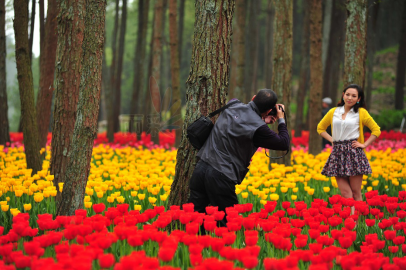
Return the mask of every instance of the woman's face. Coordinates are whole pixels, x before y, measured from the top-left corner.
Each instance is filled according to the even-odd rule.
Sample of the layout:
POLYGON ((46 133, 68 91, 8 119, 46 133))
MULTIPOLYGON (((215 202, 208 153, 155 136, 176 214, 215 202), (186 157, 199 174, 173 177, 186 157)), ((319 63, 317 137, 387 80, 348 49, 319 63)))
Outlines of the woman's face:
POLYGON ((356 103, 360 101, 360 97, 358 97, 358 93, 357 89, 353 88, 348 88, 344 94, 343 92, 343 98, 346 106, 351 107, 353 107, 356 103))

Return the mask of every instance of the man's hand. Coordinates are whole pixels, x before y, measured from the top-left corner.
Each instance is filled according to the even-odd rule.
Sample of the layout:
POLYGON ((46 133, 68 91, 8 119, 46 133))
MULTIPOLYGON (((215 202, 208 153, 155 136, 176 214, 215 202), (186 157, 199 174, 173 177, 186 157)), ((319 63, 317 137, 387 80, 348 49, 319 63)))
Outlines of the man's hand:
POLYGON ((284 118, 284 113, 283 111, 285 108, 283 104, 276 104, 277 114, 277 118, 284 118), (282 108, 283 109, 280 109, 280 105, 282 108))
POLYGON ((272 124, 278 119, 276 118, 278 117, 269 115, 267 116, 262 120, 264 120, 266 124, 272 124))

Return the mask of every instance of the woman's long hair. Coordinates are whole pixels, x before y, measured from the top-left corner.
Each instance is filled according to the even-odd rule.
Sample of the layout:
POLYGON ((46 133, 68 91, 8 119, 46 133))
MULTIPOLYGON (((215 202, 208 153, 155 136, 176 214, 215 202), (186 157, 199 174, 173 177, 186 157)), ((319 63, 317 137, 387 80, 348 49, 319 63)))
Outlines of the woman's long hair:
MULTIPOLYGON (((358 109, 361 107, 366 108, 366 106, 364 96, 364 92, 362 88, 359 85, 355 84, 349 84, 343 91, 343 93, 345 93, 347 89, 352 88, 356 89, 358 93, 358 98, 360 98, 360 101, 353 106, 354 112, 358 112, 358 109)), ((340 101, 337 105, 338 106, 344 106, 345 103, 343 97, 342 97, 340 101)))

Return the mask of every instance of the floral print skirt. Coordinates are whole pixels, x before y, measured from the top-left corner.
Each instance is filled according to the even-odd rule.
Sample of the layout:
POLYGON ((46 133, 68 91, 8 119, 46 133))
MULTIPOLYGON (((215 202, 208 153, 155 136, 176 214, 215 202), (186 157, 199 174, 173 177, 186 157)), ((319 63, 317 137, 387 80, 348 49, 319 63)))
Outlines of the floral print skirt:
POLYGON ((352 141, 356 140, 355 138, 354 140, 336 141, 333 145, 333 149, 321 173, 322 174, 329 177, 344 177, 362 175, 367 175, 372 173, 371 167, 365 154, 362 148, 352 148, 352 141))

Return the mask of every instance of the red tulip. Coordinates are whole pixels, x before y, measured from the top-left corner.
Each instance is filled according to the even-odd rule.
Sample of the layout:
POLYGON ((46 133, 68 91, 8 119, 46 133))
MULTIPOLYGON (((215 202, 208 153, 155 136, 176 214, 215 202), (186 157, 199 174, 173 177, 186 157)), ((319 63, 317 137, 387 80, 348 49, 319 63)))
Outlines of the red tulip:
POLYGON ((346 249, 350 247, 352 244, 353 243, 351 238, 349 237, 340 237, 339 240, 339 244, 340 242, 341 247, 346 249))
POLYGON ((187 203, 182 205, 182 209, 186 212, 194 212, 194 204, 192 203, 187 203))
POLYGON ((398 246, 388 246, 389 251, 392 253, 397 253, 399 248, 398 246))
POLYGON ((219 211, 214 213, 215 220, 219 221, 223 219, 225 215, 224 211, 219 211))
POLYGON ((207 214, 210 215, 211 215, 218 211, 218 206, 207 206, 205 209, 207 214))
POLYGON ((226 245, 231 245, 235 242, 236 236, 237 235, 233 232, 227 232, 229 233, 224 233, 223 235, 223 239, 226 245))
POLYGON ((191 235, 196 235, 198 233, 199 229, 199 224, 195 222, 191 223, 190 223, 186 225, 186 232, 191 235))
POLYGON ((393 239, 393 243, 396 245, 400 245, 405 243, 405 236, 398 236, 393 239))
POLYGON ((99 255, 98 259, 100 267, 103 268, 109 268, 115 263, 115 259, 113 254, 109 253, 105 254, 103 254, 99 255))
POLYGON ((211 247, 213 251, 218 252, 224 247, 225 243, 226 242, 222 239, 214 238, 211 240, 211 247))
POLYGON ((244 267, 247 269, 251 269, 255 268, 258 264, 258 258, 253 256, 247 256, 245 257, 244 257, 242 262, 243 262, 244 267))
POLYGON ((311 239, 317 239, 320 235, 320 231, 318 230, 310 229, 308 232, 311 239))
POLYGON ((246 246, 253 246, 257 244, 258 240, 258 236, 246 236, 245 240, 246 244, 246 246))
POLYGON ((344 223, 346 228, 349 230, 353 230, 354 229, 356 225, 355 221, 351 218, 347 218, 344 223))
POLYGON ((103 203, 99 203, 101 204, 96 204, 92 205, 92 207, 95 212, 95 213, 99 214, 97 213, 102 213, 105 209, 105 204, 103 203))
POLYGON ((393 240, 396 236, 396 231, 386 230, 385 232, 384 230, 384 235, 387 240, 393 240))
POLYGON ((142 238, 142 235, 138 234, 134 235, 133 235, 129 237, 128 237, 127 241, 129 244, 129 245, 133 247, 137 246, 141 246, 145 243, 144 242, 142 238))
POLYGON ((255 226, 255 219, 251 218, 247 217, 249 218, 244 218, 242 222, 245 229, 248 230, 252 230, 255 226))
POLYGON ((217 224, 216 221, 212 220, 205 220, 204 223, 204 227, 206 231, 213 232, 215 229, 217 225, 215 224, 217 224))
POLYGON ((175 254, 176 251, 177 250, 172 247, 167 246, 164 246, 160 247, 158 252, 158 256, 161 261, 168 262, 172 260, 175 254))
POLYGON ((297 237, 294 242, 296 247, 298 248, 302 248, 306 246, 307 244, 307 239, 305 238, 299 238, 297 237))
POLYGON ((191 265, 196 266, 202 263, 202 254, 190 254, 189 257, 190 257, 190 261, 191 265))
POLYGON ((311 243, 310 245, 309 243, 309 247, 311 251, 313 251, 314 254, 318 254, 322 249, 322 244, 315 243, 311 243))

